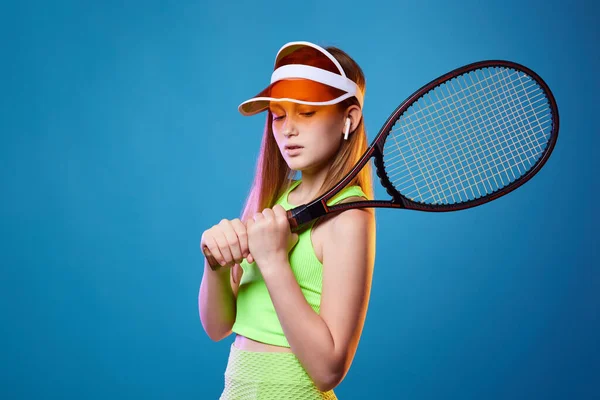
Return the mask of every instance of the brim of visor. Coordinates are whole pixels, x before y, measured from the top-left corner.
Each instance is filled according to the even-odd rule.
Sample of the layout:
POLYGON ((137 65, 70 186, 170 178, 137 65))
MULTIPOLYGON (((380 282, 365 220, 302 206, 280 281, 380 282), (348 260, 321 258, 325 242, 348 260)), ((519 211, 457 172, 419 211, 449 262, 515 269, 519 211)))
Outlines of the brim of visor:
POLYGON ((328 101, 317 102, 311 101, 306 101, 289 98, 258 97, 248 100, 240 105, 238 109, 243 116, 251 116, 264 111, 268 109, 270 102, 291 102, 301 104, 319 106, 333 105, 353 96, 352 94, 346 94, 335 99, 328 101))
POLYGON ((288 80, 286 81, 279 81, 270 85, 254 97, 241 103, 238 108, 239 112, 245 116, 250 116, 267 110, 270 102, 289 102, 308 105, 323 106, 336 104, 354 96, 352 93, 345 93, 344 91, 316 82, 305 80, 288 80), (302 88, 303 86, 305 90, 298 90, 302 88))

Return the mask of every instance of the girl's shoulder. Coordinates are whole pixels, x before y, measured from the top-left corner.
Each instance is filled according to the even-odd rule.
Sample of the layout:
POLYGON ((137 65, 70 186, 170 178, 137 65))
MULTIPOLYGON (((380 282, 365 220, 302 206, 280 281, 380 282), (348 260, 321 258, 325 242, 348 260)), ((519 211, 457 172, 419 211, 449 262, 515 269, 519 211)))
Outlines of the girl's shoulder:
POLYGON ((359 201, 363 200, 367 200, 367 197, 360 186, 356 185, 346 187, 339 192, 335 195, 328 201, 328 205, 332 205, 341 203, 359 201))
MULTIPOLYGON (((315 229, 318 226, 321 231, 325 231, 325 237, 331 237, 338 229, 358 229, 356 230, 368 229, 372 222, 374 222, 374 214, 373 209, 367 208, 363 208, 359 209, 351 209, 336 213, 323 216, 315 224, 315 229)), ((358 193, 345 197, 339 201, 335 201, 335 196, 332 200, 330 204, 340 204, 368 200, 367 196, 360 190, 362 194, 358 193)))

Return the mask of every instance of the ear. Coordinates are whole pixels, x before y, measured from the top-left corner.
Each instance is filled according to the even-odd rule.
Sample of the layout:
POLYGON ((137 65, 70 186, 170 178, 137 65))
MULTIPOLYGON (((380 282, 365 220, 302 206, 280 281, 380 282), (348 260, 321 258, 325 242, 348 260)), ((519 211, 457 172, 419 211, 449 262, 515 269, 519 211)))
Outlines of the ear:
POLYGON ((350 129, 350 133, 353 133, 357 128, 362 118, 362 111, 359 106, 355 105, 352 105, 347 108, 345 113, 344 120, 344 122, 346 118, 350 118, 351 122, 350 129))

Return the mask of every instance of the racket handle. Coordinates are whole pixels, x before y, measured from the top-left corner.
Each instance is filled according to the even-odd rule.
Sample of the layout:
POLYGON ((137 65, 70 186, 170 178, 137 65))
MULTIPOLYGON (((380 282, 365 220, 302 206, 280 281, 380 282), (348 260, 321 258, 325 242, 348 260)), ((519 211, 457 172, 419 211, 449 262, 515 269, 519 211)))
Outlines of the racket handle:
POLYGON ((218 270, 221 266, 218 261, 217 261, 209 250, 205 245, 203 248, 203 252, 206 259, 211 269, 214 271, 218 270))
POLYGON ((308 223, 326 214, 326 212, 321 201, 312 204, 299 206, 287 211, 286 214, 290 227, 290 229, 294 234, 306 227, 308 223))

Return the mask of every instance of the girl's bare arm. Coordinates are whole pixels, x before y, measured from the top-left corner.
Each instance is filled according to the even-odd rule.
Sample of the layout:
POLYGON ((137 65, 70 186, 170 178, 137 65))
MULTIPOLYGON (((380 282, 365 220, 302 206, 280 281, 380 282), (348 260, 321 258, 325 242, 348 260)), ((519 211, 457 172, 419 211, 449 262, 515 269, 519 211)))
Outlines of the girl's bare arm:
POLYGON ((370 291, 374 259, 375 237, 375 227, 373 214, 363 210, 348 210, 333 218, 332 222, 330 240, 323 248, 323 283, 320 313, 315 313, 306 300, 286 260, 279 260, 284 268, 265 268, 264 278, 283 330, 292 350, 317 386, 322 391, 328 391, 338 385, 346 374, 352 362, 364 324, 370 291))

